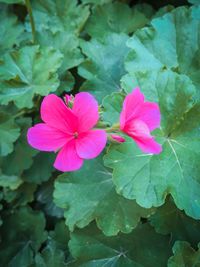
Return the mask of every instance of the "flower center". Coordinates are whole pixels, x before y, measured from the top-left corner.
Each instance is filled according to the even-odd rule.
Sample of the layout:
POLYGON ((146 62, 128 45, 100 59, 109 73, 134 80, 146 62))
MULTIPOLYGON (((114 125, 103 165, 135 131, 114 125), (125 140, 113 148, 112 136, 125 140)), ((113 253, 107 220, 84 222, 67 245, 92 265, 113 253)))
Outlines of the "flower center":
POLYGON ((74 132, 74 134, 73 134, 75 139, 79 138, 78 137, 78 132, 74 132))

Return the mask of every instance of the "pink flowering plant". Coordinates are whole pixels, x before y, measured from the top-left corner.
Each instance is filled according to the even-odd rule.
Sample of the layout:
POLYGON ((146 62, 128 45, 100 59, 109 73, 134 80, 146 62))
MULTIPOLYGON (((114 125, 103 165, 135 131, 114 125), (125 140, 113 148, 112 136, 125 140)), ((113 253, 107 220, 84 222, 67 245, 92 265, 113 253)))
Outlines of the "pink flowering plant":
MULTIPOLYGON (((85 92, 79 93, 74 97, 65 94, 65 103, 60 98, 53 94, 46 96, 42 102, 40 111, 43 122, 29 128, 27 135, 28 143, 33 147, 42 151, 50 151, 59 152, 54 163, 54 167, 59 170, 65 172, 78 170, 83 164, 83 160, 95 158, 102 152, 106 145, 107 137, 106 131, 111 132, 113 131, 118 132, 122 131, 133 139, 143 152, 149 153, 158 154, 162 151, 161 145, 157 143, 149 132, 160 126, 160 111, 157 103, 144 102, 144 96, 137 87, 133 92, 125 97, 122 111, 120 115, 120 128, 118 124, 108 129, 93 129, 99 120, 98 104, 94 97, 90 94, 85 92)), ((125 142, 124 138, 116 134, 110 133, 111 137, 118 142, 125 142)))
POLYGON ((200 267, 200 78, 200 9, 199 0, 149 1, 111 0, 0 0, 0 267, 187 267, 200 267))

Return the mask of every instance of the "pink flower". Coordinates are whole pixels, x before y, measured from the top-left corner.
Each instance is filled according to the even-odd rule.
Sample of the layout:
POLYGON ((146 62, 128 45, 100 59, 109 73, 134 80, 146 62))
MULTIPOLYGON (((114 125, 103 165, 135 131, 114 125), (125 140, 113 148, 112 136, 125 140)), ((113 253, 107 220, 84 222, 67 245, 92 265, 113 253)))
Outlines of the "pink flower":
POLYGON ((73 171, 79 169, 82 165, 84 159, 91 159, 97 157, 105 147, 107 138, 105 130, 92 130, 99 118, 98 109, 98 104, 94 97, 88 93, 83 92, 77 94, 74 99, 74 103, 72 109, 66 106, 64 102, 60 98, 53 94, 51 94, 45 97, 41 105, 41 117, 44 123, 40 123, 29 129, 27 134, 28 142, 32 147, 42 151, 55 151, 59 150, 58 154, 54 163, 55 168, 61 171, 73 171))
POLYGON ((135 88, 131 93, 126 96, 123 104, 123 108, 120 117, 120 129, 134 140, 139 147, 143 152, 148 153, 159 154, 162 150, 161 145, 157 143, 149 132, 160 126, 160 119, 161 119, 159 107, 156 103, 146 102, 144 100, 144 95, 141 93, 139 88, 135 88))

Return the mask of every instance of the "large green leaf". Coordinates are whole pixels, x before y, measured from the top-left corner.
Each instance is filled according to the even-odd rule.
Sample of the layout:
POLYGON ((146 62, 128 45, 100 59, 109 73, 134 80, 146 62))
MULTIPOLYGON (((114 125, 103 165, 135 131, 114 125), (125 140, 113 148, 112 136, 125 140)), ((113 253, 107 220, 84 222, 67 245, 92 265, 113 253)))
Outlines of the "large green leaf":
POLYGON ((46 237, 46 232, 44 231, 45 225, 45 219, 42 213, 34 211, 27 207, 24 207, 17 210, 10 214, 4 216, 3 219, 4 222, 1 228, 1 237, 4 242, 0 244, 0 251, 1 262, 2 266, 14 267, 18 266, 23 267, 29 267, 33 260, 33 256, 36 251, 40 248, 41 244, 45 241, 46 237))
POLYGON ((51 48, 46 48, 40 49, 39 46, 26 46, 17 51, 12 52, 4 56, 4 62, 0 66, 0 104, 8 104, 8 102, 13 101, 18 108, 30 107, 34 106, 32 100, 35 94, 38 94, 44 96, 51 92, 56 90, 59 84, 58 77, 56 70, 60 67, 62 60, 62 55, 57 51, 51 48))
POLYGON ((126 33, 128 34, 133 32, 139 28, 143 27, 148 22, 150 18, 153 13, 152 7, 147 5, 137 5, 131 8, 126 4, 118 2, 114 2, 116 3, 112 3, 105 5, 101 5, 103 6, 98 5, 94 7, 92 14, 89 19, 85 26, 85 29, 88 34, 94 38, 100 39, 107 34, 114 33, 112 32, 121 33, 126 33), (98 21, 98 23, 95 22, 98 21))
POLYGON ((199 30, 200 24, 200 6, 192 7, 193 8, 180 7, 162 17, 152 20, 151 27, 140 29, 128 42, 128 46, 133 50, 129 53, 126 65, 128 71, 133 74, 140 72, 143 74, 153 71, 158 71, 165 68, 168 68, 176 72, 188 75, 197 87, 200 88, 200 73, 199 68, 200 60, 199 62, 200 48, 199 30))
POLYGON ((9 114, 2 111, 0 111, 0 156, 5 156, 13 151, 13 143, 16 141, 20 134, 20 129, 16 124, 14 121, 13 117, 9 114))
POLYGON ((156 210, 155 214, 152 215, 150 219, 150 223, 155 229, 158 233, 163 234, 171 234, 171 241, 173 244, 175 240, 186 240, 195 247, 197 245, 200 239, 200 234, 199 230, 200 226, 200 222, 193 219, 187 216, 183 212, 176 208, 176 207, 171 199, 170 199, 161 207, 156 210))
POLYGON ((126 41, 128 40, 128 36, 124 34, 115 34, 113 33, 98 41, 98 40, 93 39, 89 42, 85 41, 81 43, 81 47, 84 53, 88 58, 84 63, 80 65, 78 70, 80 75, 88 80, 81 86, 81 91, 89 91, 95 95, 100 102, 104 96, 113 92, 120 90, 120 81, 121 77, 125 74, 124 63, 125 58, 129 50, 126 46, 126 41))
POLYGON ((139 226, 130 234, 121 234, 115 237, 109 238, 101 234, 95 227, 91 226, 82 230, 77 230, 71 234, 71 240, 69 243, 69 247, 73 257, 77 259, 77 263, 71 266, 79 266, 84 267, 88 266, 93 267, 107 266, 120 267, 124 266, 131 267, 161 267, 166 266, 167 260, 170 254, 169 237, 157 234, 154 231, 147 223, 139 226))
POLYGON ((119 231, 126 232, 130 232, 138 223, 141 217, 148 217, 152 212, 152 210, 147 210, 140 207, 133 201, 127 200, 116 194, 112 180, 112 175, 108 169, 103 166, 101 157, 97 159, 89 161, 84 163, 84 166, 81 170, 74 173, 64 174, 59 177, 55 184, 54 198, 57 205, 65 209, 66 224, 69 226, 70 230, 73 230, 75 225, 81 228, 89 224, 91 221, 95 219, 99 228, 107 235, 116 235, 119 231))
POLYGON ((10 13, 2 8, 1 10, 0 8, 0 57, 2 57, 3 53, 13 48, 14 45, 18 45, 20 40, 20 37, 23 31, 23 26, 19 22, 14 14, 10 13))
MULTIPOLYGON (((58 31, 67 32, 74 31, 77 35, 81 31, 89 15, 89 6, 77 5, 77 0, 72 0, 74 1, 68 0, 33 0, 31 4, 32 5, 33 13, 37 31, 41 31, 44 29, 49 29, 54 33, 58 31)), ((30 28, 29 24, 26 26, 30 28)))
POLYGON ((78 49, 79 44, 79 40, 74 33, 58 31, 54 33, 49 30, 43 30, 42 32, 38 32, 37 35, 37 39, 39 43, 43 46, 51 46, 56 49, 57 49, 62 53, 63 57, 62 65, 61 66, 59 70, 60 74, 61 73, 65 71, 70 68, 77 66, 83 61, 83 56, 81 53, 79 47, 78 49))
POLYGON ((196 267, 200 266, 200 256, 199 245, 198 247, 198 251, 196 251, 192 248, 188 242, 178 241, 177 241, 174 246, 173 248, 174 256, 171 257, 168 261, 168 267, 196 267))
MULTIPOLYGON (((137 203, 142 206, 148 208, 154 206, 159 206, 163 204, 167 195, 171 193, 178 208, 185 210, 186 214, 195 218, 200 218, 200 193, 199 162, 200 158, 199 141, 199 126, 200 104, 191 100, 195 93, 194 87, 186 76, 173 73, 174 72, 166 71, 159 74, 153 84, 155 87, 148 90, 147 96, 148 100, 157 100, 161 109, 162 119, 162 129, 156 133, 161 136, 158 140, 163 144, 163 151, 160 155, 144 154, 137 148, 132 139, 127 139, 127 142, 121 145, 115 145, 111 146, 105 159, 106 165, 114 169, 113 178, 118 193, 129 199, 136 199, 137 203)), ((146 86, 144 92, 147 92, 146 86)))

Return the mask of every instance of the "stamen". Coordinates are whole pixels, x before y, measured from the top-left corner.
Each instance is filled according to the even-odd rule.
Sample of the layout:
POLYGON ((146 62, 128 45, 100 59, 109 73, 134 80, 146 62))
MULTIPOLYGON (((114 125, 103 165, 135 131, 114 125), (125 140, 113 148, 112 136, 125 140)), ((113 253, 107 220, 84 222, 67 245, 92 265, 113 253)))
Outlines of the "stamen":
POLYGON ((78 132, 75 132, 74 134, 74 138, 77 139, 78 137, 78 132))

